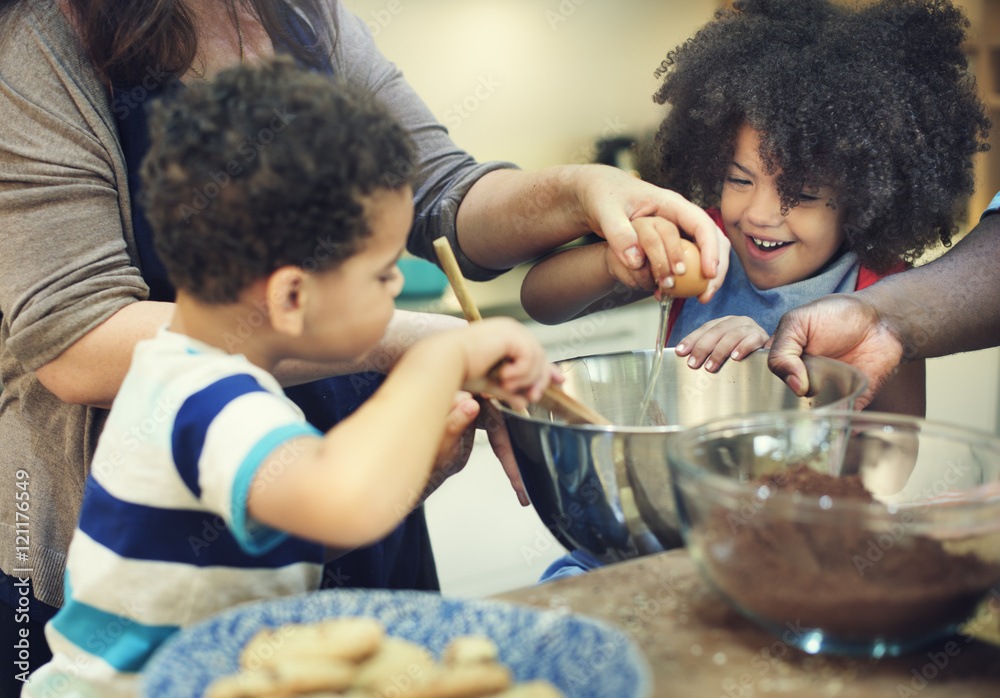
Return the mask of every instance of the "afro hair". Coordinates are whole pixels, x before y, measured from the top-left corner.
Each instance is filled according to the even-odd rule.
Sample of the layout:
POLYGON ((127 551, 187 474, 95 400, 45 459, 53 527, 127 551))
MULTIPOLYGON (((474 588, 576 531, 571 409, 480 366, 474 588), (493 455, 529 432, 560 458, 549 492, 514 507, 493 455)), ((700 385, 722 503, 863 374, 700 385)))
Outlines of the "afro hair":
POLYGON ((937 243, 950 244, 961 200, 973 190, 973 155, 989 148, 985 142, 990 126, 961 46, 968 23, 961 11, 945 0, 884 0, 854 10, 825 0, 736 0, 732 10, 722 11, 692 38, 669 53, 655 74, 664 80, 653 101, 670 107, 654 139, 652 158, 656 170, 648 177, 706 207, 719 205, 722 182, 732 157, 737 129, 744 123, 762 134, 761 157, 770 174, 779 173, 778 185, 785 211, 796 205, 804 182, 833 186, 844 215, 845 244, 868 267, 881 273, 901 260, 912 261, 937 243))
POLYGON ((220 73, 213 81, 193 83, 156 106, 149 119, 152 145, 141 169, 148 217, 153 228, 156 248, 174 285, 206 303, 235 302, 244 288, 285 265, 298 266, 314 272, 332 269, 359 250, 371 233, 363 198, 379 190, 399 190, 410 182, 415 154, 413 143, 403 127, 373 97, 323 74, 299 68, 290 58, 278 58, 253 66, 239 66, 220 73))

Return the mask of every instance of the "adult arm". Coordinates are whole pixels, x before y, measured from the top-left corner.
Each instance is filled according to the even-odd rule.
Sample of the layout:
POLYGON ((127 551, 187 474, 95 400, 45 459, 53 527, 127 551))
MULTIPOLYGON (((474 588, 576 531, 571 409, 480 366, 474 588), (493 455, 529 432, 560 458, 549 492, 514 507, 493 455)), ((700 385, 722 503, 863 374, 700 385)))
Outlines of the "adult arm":
POLYGON ((881 389, 864 408, 870 411, 884 412, 914 416, 922 418, 926 416, 926 362, 923 358, 899 364, 886 380, 881 389))
MULTIPOLYGON (((104 86, 82 59, 74 33, 56 5, 46 3, 21 15, 17 32, 5 37, 0 54, 0 117, 5 125, 0 139, 0 221, 5 232, 0 238, 0 307, 11 329, 5 348, 52 393, 65 402, 108 408, 128 368, 135 343, 151 336, 172 317, 173 304, 146 301, 148 289, 141 276, 138 254, 132 239, 129 192, 122 185, 128 180, 113 122, 113 112, 120 105, 109 103, 104 86)), ((386 370, 410 342, 450 322, 418 319, 413 315, 396 324, 384 343, 360 365, 283 365, 281 378, 286 385, 354 370, 386 370)))
POLYGON ((900 340, 904 359, 928 358, 996 346, 1000 341, 1000 277, 997 273, 1000 261, 1000 217, 995 214, 987 216, 962 240, 949 251, 931 263, 889 278, 868 288, 866 296, 878 310, 881 319, 900 340))
POLYGON ((675 265, 683 259, 680 230, 693 237, 701 252, 702 272, 712 280, 702 299, 706 302, 723 281, 728 264, 729 241, 706 212, 677 194, 642 181, 618 169, 602 165, 566 165, 532 173, 508 170, 489 172, 472 187, 458 209, 458 238, 467 256, 483 265, 510 266, 529 260, 592 231, 606 239, 619 265, 637 271, 645 268, 655 281, 664 284, 671 275, 685 271, 675 265), (639 219, 659 218, 656 229, 636 225, 639 219))
POLYGON ((995 272, 1000 263, 1000 216, 988 215, 955 247, 931 263, 887 278, 863 290, 850 294, 828 296, 791 311, 782 318, 772 340, 768 366, 799 395, 807 394, 809 387, 800 355, 806 353, 836 358, 856 366, 866 374, 869 385, 859 404, 866 405, 880 389, 901 361, 928 358, 1000 345, 1000 276, 995 272))
POLYGON ((333 54, 334 71, 379 97, 405 126, 417 144, 417 163, 400 163, 400 172, 415 173, 414 185, 416 216, 408 247, 412 253, 435 262, 433 240, 443 235, 449 239, 466 278, 483 281, 593 231, 607 239, 624 265, 637 270, 648 260, 655 275, 668 275, 668 259, 681 260, 677 231, 665 246, 653 246, 637 254, 635 250, 639 238, 631 221, 644 216, 662 216, 666 224, 681 227, 701 248, 704 273, 721 281, 728 266, 728 242, 704 211, 677 194, 648 184, 618 169, 600 165, 559 166, 537 172, 522 172, 509 162, 478 163, 451 140, 446 129, 405 81, 401 72, 379 52, 365 23, 334 0, 330 9, 339 31, 333 54))
POLYGON ((466 320, 446 315, 414 312, 397 309, 383 337, 376 346, 357 362, 312 362, 297 360, 285 360, 278 364, 274 373, 284 387, 305 383, 336 375, 373 372, 386 375, 406 350, 420 340, 438 332, 465 326, 466 320))
POLYGON ((55 3, 40 3, 17 11, 15 26, 7 26, 0 47, 0 178, 0 304, 9 330, 3 349, 14 375, 11 384, 21 390, 20 376, 31 373, 60 398, 101 405, 102 371, 114 372, 128 363, 135 334, 143 335, 142 314, 147 310, 157 319, 168 317, 161 306, 144 302, 148 291, 138 269, 137 251, 131 241, 128 192, 118 189, 127 176, 114 131, 111 108, 101 82, 81 61, 75 36, 55 3), (76 343, 96 330, 93 340, 72 351, 76 343), (127 323, 111 321, 122 311, 127 323))
POLYGON ((69 346, 56 357, 36 369, 35 374, 41 384, 62 401, 72 404, 80 404, 109 409, 130 365, 132 352, 137 342, 153 337, 159 327, 169 322, 175 306, 171 303, 140 301, 128 304, 69 346))
MULTIPOLYGON (((144 301, 129 304, 75 342, 59 355, 36 370, 36 376, 47 389, 65 402, 109 408, 130 365, 132 352, 137 342, 154 336, 159 327, 168 323, 173 314, 174 304, 144 301)), ((288 360, 280 364, 274 374, 285 387, 336 375, 371 372, 386 374, 410 345, 430 334, 463 325, 464 321, 457 318, 397 310, 383 340, 359 362, 324 363, 288 360)))

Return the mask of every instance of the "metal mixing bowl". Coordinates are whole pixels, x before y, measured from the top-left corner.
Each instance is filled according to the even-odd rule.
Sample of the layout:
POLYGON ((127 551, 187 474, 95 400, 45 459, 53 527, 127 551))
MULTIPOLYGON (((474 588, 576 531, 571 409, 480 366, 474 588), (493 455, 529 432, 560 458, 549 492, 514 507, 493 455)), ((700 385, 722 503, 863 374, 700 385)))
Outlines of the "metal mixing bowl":
POLYGON ((668 347, 649 411, 662 426, 637 426, 640 404, 648 383, 653 360, 652 350, 589 356, 556 362, 566 378, 563 389, 613 422, 615 426, 571 425, 559 421, 537 404, 524 415, 502 408, 518 468, 536 512, 555 537, 569 550, 581 549, 608 563, 680 546, 682 541, 673 501, 665 445, 679 431, 725 416, 782 410, 849 409, 866 384, 863 373, 844 363, 820 357, 805 357, 810 383, 816 394, 800 399, 767 368, 767 350, 760 350, 740 361, 727 361, 717 373, 692 369, 668 347))

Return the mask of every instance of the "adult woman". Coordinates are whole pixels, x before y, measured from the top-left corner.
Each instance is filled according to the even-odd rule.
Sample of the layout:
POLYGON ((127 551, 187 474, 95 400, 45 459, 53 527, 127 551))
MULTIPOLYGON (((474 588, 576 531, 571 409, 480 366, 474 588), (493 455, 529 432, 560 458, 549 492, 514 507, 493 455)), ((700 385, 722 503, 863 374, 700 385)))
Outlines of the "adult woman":
MULTIPOLYGON (((415 197, 417 216, 409 248, 431 258, 431 240, 443 234, 450 238, 467 277, 483 279, 593 229, 606 236, 647 283, 670 275, 670 260, 680 260, 676 233, 652 240, 638 240, 629 220, 656 213, 697 236, 706 273, 724 275, 728 250, 705 214, 674 194, 645 185, 611 168, 577 166, 525 174, 504 163, 478 164, 456 147, 392 65, 379 54, 365 26, 334 0, 2 0, 0 6, 0 119, 5 127, 0 139, 0 274, 0 362, 5 390, 0 399, 0 491, 14 492, 19 481, 30 495, 30 529, 19 532, 14 497, 0 501, 0 570, 32 580, 32 616, 41 622, 61 602, 63 557, 76 515, 94 442, 138 340, 150 335, 172 315, 172 291, 153 252, 135 173, 148 144, 143 103, 186 82, 208 78, 224 67, 284 50, 317 70, 328 70, 381 98, 414 135, 421 161, 399 165, 417 170, 415 197)), ((346 555, 332 566, 329 583, 368 586, 435 586, 425 526, 419 519, 376 548, 346 555)), ((378 383, 369 379, 305 384, 290 391, 320 429, 343 416, 378 383)), ((366 367, 288 366, 283 379, 290 385, 352 369, 385 368, 416 335, 436 328, 427 319, 402 314, 366 367)), ((272 133, 248 134, 248 154, 294 125, 294 114, 276 113, 272 133)), ((192 209, 222 192, 230 163, 219 163, 218 190, 192 193, 192 209)), ((469 403, 453 414, 453 439, 476 417, 469 403)), ((23 588, 8 580, 5 603, 18 606, 23 588)), ((32 634, 32 648, 44 642, 38 632, 32 634)))

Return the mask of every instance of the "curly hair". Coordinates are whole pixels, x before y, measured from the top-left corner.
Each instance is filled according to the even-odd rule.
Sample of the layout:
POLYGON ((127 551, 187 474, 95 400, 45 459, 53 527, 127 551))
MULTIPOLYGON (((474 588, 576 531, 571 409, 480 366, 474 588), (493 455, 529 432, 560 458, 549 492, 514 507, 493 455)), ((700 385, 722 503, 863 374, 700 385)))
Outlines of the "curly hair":
POLYGON ((762 134, 761 157, 770 174, 779 173, 777 180, 784 212, 796 205, 804 183, 830 185, 838 192, 835 204, 844 211, 845 244, 868 267, 881 273, 901 260, 911 261, 939 242, 950 244, 960 200, 973 189, 972 155, 983 151, 990 126, 960 46, 968 23, 961 11, 945 0, 886 0, 854 10, 825 0, 736 0, 732 10, 722 11, 692 38, 669 53, 655 74, 665 77, 653 100, 670 108, 655 137, 652 156, 657 168, 650 178, 706 207, 719 205, 724 177, 732 158, 737 130, 744 123, 762 134))
POLYGON ((409 183, 413 170, 414 145, 401 125, 368 95, 317 72, 300 69, 289 59, 276 59, 255 67, 241 66, 220 73, 214 81, 194 83, 155 106, 149 120, 152 145, 141 169, 147 214, 154 233, 155 246, 174 286, 207 303, 235 302, 244 288, 283 266, 293 265, 315 272, 334 268, 359 250, 371 233, 363 199, 377 190, 398 190, 409 183))

